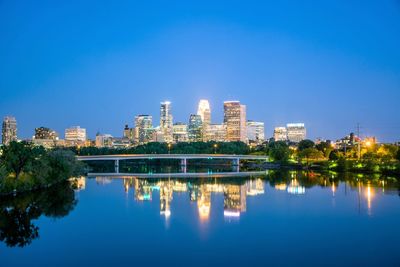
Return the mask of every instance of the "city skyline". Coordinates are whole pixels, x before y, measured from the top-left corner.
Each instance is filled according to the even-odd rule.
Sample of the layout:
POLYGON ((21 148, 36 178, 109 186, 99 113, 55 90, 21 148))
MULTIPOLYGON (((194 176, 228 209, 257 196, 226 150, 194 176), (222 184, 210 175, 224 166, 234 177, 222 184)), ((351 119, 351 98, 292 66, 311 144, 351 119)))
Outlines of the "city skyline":
MULTIPOLYGON (((1 90, 0 117, 12 115, 19 119, 19 136, 30 137, 37 125, 49 125, 59 132, 71 125, 81 125, 89 129, 89 137, 99 131, 119 135, 121 125, 131 121, 135 114, 158 114, 157 101, 168 99, 175 104, 174 112, 176 121, 186 120, 186 114, 196 113, 195 106, 199 99, 209 99, 211 108, 228 99, 239 99, 248 105, 248 117, 265 123, 266 133, 272 133, 275 125, 283 125, 291 121, 302 121, 309 127, 309 138, 325 137, 330 140, 356 130, 357 122, 362 126, 361 132, 366 136, 375 136, 384 143, 398 141, 400 134, 400 118, 397 114, 397 101, 400 97, 400 19, 400 4, 395 0, 389 1, 348 5, 346 1, 307 4, 303 3, 249 3, 245 5, 238 2, 227 4, 204 1, 200 3, 179 2, 175 5, 140 3, 106 4, 98 3, 94 5, 70 2, 59 8, 47 8, 45 3, 30 4, 12 1, 2 1, 0 11, 0 33, 3 39, 0 51, 1 90)), ((222 111, 216 108, 212 120, 221 121, 223 117, 222 111)))

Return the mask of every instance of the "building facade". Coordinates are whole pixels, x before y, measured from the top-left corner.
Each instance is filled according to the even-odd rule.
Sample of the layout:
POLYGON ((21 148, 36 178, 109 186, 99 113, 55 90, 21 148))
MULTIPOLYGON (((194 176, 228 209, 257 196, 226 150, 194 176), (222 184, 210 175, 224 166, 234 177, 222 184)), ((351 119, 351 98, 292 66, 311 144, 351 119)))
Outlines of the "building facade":
POLYGON ((189 119, 188 132, 188 138, 190 142, 197 142, 202 141, 202 133, 203 135, 202 126, 202 120, 200 115, 195 114, 191 114, 189 119))
POLYGON ((173 125, 173 140, 175 143, 182 142, 188 142, 188 125, 184 123, 178 122, 173 125))
POLYGON ((143 143, 151 142, 153 138, 153 127, 152 116, 150 115, 139 115, 135 117, 135 141, 140 144, 145 144, 143 143))
POLYGON ((106 147, 112 147, 113 145, 113 139, 112 135, 108 134, 103 134, 97 133, 99 134, 96 134, 95 146, 99 148, 106 147))
POLYGON ((10 116, 6 116, 3 121, 2 126, 2 143, 3 145, 7 145, 11 142, 13 141, 17 141, 17 123, 15 117, 10 116))
POLYGON ((287 131, 286 127, 275 127, 273 137, 275 141, 285 141, 286 143, 287 139, 287 131))
POLYGON ((246 105, 241 105, 239 101, 224 101, 224 123, 226 126, 226 132, 227 130, 226 139, 228 141, 239 141, 246 142, 247 135, 246 126, 246 105))
POLYGON ((160 128, 163 135, 164 142, 165 142, 169 143, 173 141, 173 119, 171 107, 171 102, 167 101, 163 102, 161 102, 160 111, 160 128))
POLYGON ((79 126, 73 126, 71 127, 66 129, 65 132, 65 142, 67 146, 85 145, 86 140, 87 138, 86 133, 86 129, 79 126))
POLYGON ((305 139, 306 139, 306 131, 305 124, 303 123, 288 123, 286 129, 287 127, 287 138, 289 142, 297 143, 305 139))
POLYGON ((246 128, 247 126, 247 139, 249 143, 261 144, 265 141, 264 124, 263 122, 258 122, 249 120, 247 123, 246 128))
POLYGON ((224 124, 210 124, 207 129, 206 134, 204 140, 207 141, 211 141, 222 142, 226 141, 226 125, 224 124))

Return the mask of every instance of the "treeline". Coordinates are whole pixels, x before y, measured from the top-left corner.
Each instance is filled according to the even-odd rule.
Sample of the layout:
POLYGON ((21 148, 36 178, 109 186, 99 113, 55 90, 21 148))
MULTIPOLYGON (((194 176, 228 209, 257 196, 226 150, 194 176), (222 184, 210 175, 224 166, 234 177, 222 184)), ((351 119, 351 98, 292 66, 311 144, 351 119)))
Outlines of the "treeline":
POLYGON ((6 194, 31 190, 50 186, 56 183, 67 179, 71 177, 83 174, 84 167, 83 163, 77 161, 73 152, 66 150, 57 149, 51 150, 47 150, 40 146, 35 146, 28 142, 12 142, 7 146, 2 146, 0 153, 0 194, 6 194))
POLYGON ((196 142, 171 144, 155 142, 145 144, 128 148, 101 148, 93 147, 69 148, 77 155, 101 155, 124 154, 169 154, 167 153, 176 154, 249 154, 251 151, 247 144, 240 142, 196 142))
POLYGON ((372 173, 400 174, 400 150, 398 146, 390 144, 371 144, 368 146, 362 146, 360 150, 360 159, 358 159, 358 149, 356 146, 350 147, 345 151, 339 150, 327 142, 323 142, 316 144, 310 140, 304 140, 295 146, 290 146, 285 142, 280 141, 272 142, 256 148, 259 153, 263 153, 268 155, 271 161, 276 162, 294 164, 300 164, 306 168, 310 168, 340 171, 346 171, 372 173))

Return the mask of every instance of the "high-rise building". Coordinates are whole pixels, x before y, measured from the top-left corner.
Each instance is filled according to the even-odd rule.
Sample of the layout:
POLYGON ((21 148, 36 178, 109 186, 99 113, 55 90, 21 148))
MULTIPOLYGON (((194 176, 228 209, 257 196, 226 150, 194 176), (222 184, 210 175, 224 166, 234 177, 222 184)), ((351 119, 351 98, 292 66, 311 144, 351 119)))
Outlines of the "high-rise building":
POLYGON ((224 122, 227 128, 227 133, 226 137, 227 141, 241 141, 246 142, 246 138, 247 134, 246 129, 246 105, 241 105, 239 101, 224 101, 224 122))
POLYGON ((81 145, 85 144, 86 138, 87 138, 86 133, 86 129, 79 126, 73 126, 71 127, 66 129, 65 132, 65 142, 67 146, 70 146, 81 145))
POLYGON ((187 124, 179 122, 173 124, 173 140, 175 143, 180 142, 187 142, 188 140, 188 128, 187 124))
POLYGON ((250 143, 262 144, 265 140, 264 127, 264 123, 262 122, 258 122, 249 120, 248 122, 247 120, 247 138, 250 143))
POLYGON ((206 141, 211 141, 222 142, 226 141, 226 125, 224 124, 210 124, 207 129, 205 137, 203 139, 206 141))
POLYGON ((188 128, 188 137, 190 142, 197 142, 202 141, 202 136, 203 132, 202 131, 202 123, 201 116, 196 114, 191 114, 190 116, 188 128))
POLYGON ((135 127, 137 142, 140 144, 146 143, 152 141, 153 137, 153 131, 152 116, 150 115, 139 115, 135 117, 135 127))
POLYGON ((171 111, 171 102, 167 101, 163 102, 161 102, 160 111, 160 128, 163 135, 164 142, 168 143, 173 141, 173 117, 171 111))
POLYGON ((200 115, 202 120, 202 128, 203 134, 202 132, 203 137, 203 141, 205 141, 206 133, 208 128, 211 123, 211 111, 210 106, 208 100, 201 99, 203 100, 200 100, 198 107, 197 115, 200 115))
POLYGON ((287 127, 287 137, 289 142, 297 143, 305 139, 306 139, 306 129, 304 123, 288 123, 286 129, 287 127))
POLYGON ((3 121, 2 128, 2 143, 3 145, 7 145, 11 142, 13 141, 17 141, 17 123, 15 117, 10 116, 6 116, 3 121))
POLYGON ((54 140, 58 139, 58 133, 55 131, 49 128, 45 127, 38 127, 40 128, 35 128, 35 132, 34 139, 43 139, 54 140))
POLYGON ((286 127, 275 127, 274 132, 274 140, 277 141, 285 141, 286 143, 287 139, 287 131, 286 127))

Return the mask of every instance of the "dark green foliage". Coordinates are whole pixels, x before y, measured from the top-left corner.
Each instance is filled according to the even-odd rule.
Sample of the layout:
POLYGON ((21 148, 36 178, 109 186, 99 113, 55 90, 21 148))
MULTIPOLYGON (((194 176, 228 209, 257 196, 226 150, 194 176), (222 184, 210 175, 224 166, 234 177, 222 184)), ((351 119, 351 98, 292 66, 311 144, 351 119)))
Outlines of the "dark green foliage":
POLYGON ((329 160, 333 160, 334 161, 339 159, 339 155, 340 155, 338 151, 336 150, 332 151, 331 152, 329 155, 329 160))
POLYGON ((35 157, 35 153, 31 144, 27 142, 16 142, 12 141, 9 145, 2 148, 2 152, 1 159, 2 165, 4 165, 7 171, 14 173, 17 179, 22 172, 29 169, 35 157))
POLYGON ((285 142, 281 141, 276 141, 278 142, 270 142, 268 146, 268 154, 270 158, 274 161, 284 162, 288 161, 290 155, 290 151, 289 147, 285 142))
POLYGON ((299 142, 298 147, 298 151, 303 151, 305 149, 310 148, 314 148, 315 145, 313 141, 308 139, 304 140, 303 140, 299 142))
POLYGON ((397 160, 400 161, 400 149, 398 149, 396 157, 397 160))
POLYGON ((0 193, 10 193, 14 191, 20 192, 27 191, 41 187, 51 185, 60 181, 65 180, 73 176, 77 176, 83 173, 83 163, 77 161, 73 152, 68 150, 46 150, 42 147, 36 147, 26 142, 11 142, 9 146, 2 147, 2 153, 0 165, 0 188, 0 193))

